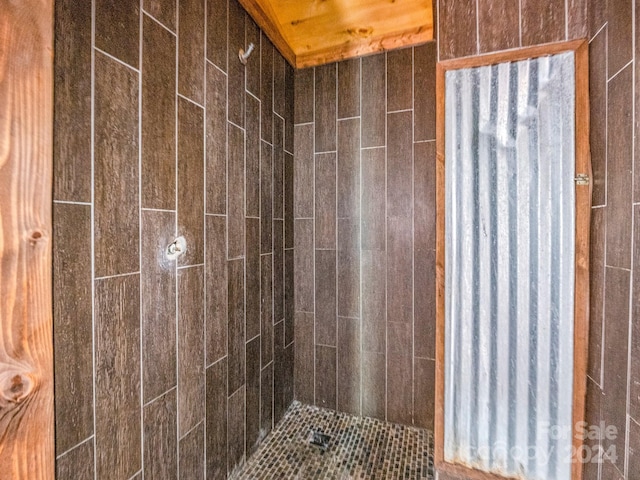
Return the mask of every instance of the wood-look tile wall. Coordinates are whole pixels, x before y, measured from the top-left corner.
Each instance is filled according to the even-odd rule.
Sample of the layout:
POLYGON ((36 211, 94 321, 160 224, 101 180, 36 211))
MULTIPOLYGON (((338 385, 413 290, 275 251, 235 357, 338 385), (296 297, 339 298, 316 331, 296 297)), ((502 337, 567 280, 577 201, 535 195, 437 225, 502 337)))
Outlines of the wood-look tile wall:
POLYGON ((591 280, 589 356, 586 421, 592 425, 606 424, 615 427, 618 436, 613 440, 588 440, 583 478, 591 480, 634 480, 640 472, 640 282, 634 279, 640 270, 640 181, 638 174, 639 144, 635 138, 638 127, 640 50, 632 48, 638 41, 640 6, 636 0, 608 1, 585 0, 566 2, 522 2, 519 14, 516 2, 488 0, 467 1, 439 0, 439 58, 445 59, 514 47, 575 38, 588 38, 590 43, 590 119, 593 184, 590 265, 591 280), (500 14, 491 14, 498 7, 500 14), (505 21, 505 15, 513 20, 505 21))
POLYGON ((436 43, 297 71, 295 86, 294 210, 295 214, 295 397, 303 402, 406 424, 432 428, 434 388, 435 198, 435 80, 436 43))
POLYGON ((293 299, 293 70, 235 0, 128 0, 84 2, 56 1, 56 35, 54 233, 55 385, 57 473, 59 479, 225 478, 262 440, 293 399, 294 318, 293 299), (165 258, 165 248, 180 234, 187 239, 187 251, 175 261, 165 258), (246 67, 238 62, 237 52, 252 42, 257 46, 246 67))

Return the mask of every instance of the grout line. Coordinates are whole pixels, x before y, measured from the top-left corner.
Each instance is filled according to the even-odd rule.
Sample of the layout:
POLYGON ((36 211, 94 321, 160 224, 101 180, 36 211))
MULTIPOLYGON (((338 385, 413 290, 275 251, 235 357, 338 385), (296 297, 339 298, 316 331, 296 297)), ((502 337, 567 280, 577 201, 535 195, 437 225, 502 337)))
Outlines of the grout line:
POLYGON ((187 101, 193 104, 198 107, 202 110, 205 110, 205 107, 199 103, 191 99, 183 94, 179 93, 177 93, 177 97, 187 101))
POLYGON ((411 167, 412 171, 411 178, 411 215, 412 231, 411 246, 412 266, 411 277, 412 275, 411 298, 411 324, 412 332, 411 349, 412 371, 412 397, 411 401, 412 409, 412 421, 415 425, 415 394, 416 390, 415 345, 415 273, 416 267, 415 244, 415 170, 415 75, 415 49, 412 47, 412 73, 411 77, 412 85, 412 105, 411 118, 412 122, 411 129, 411 151, 411 167))
POLYGON ((337 154, 337 150, 330 150, 328 151, 314 152, 314 157, 315 155, 326 154, 337 154))
POLYGON ((148 17, 164 29, 170 33, 175 37, 177 37, 177 33, 173 31, 167 26, 163 24, 160 20, 153 16, 153 15, 143 8, 141 8, 141 12, 144 14, 140 16, 146 15, 148 17))
POLYGON ((384 193, 385 197, 385 209, 384 213, 385 225, 385 231, 384 236, 385 248, 384 252, 385 258, 385 309, 384 314, 385 336, 385 397, 384 395, 385 408, 384 419, 387 420, 388 416, 388 354, 388 277, 388 250, 387 246, 388 226, 388 177, 387 173, 388 165, 388 149, 386 148, 388 144, 388 116, 387 112, 388 102, 388 95, 386 82, 387 68, 387 57, 385 53, 385 105, 385 116, 384 114, 385 126, 384 132, 385 138, 385 147, 384 156, 385 160, 384 173, 385 189, 384 193))
MULTIPOLYGON (((180 1, 176 0, 176 33, 175 56, 175 96, 174 100, 175 110, 175 147, 174 170, 175 193, 174 202, 175 211, 174 220, 174 238, 178 236, 179 232, 179 224, 180 206, 179 197, 180 193, 179 178, 179 160, 180 156, 179 145, 179 136, 180 130, 179 126, 180 118, 179 111, 180 97, 179 75, 180 45, 181 41, 180 30, 180 1)), ((175 349, 176 364, 175 369, 176 380, 175 384, 176 394, 176 404, 177 408, 179 404, 180 381, 179 368, 179 312, 180 308, 179 291, 179 281, 178 268, 180 261, 179 257, 172 262, 175 281, 174 284, 174 293, 175 297, 174 304, 175 311, 174 313, 175 349)), ((176 407, 176 447, 179 449, 180 415, 176 407)), ((177 458, 177 477, 180 478, 179 461, 179 450, 176 452, 177 458)))
POLYGON ((212 367, 224 360, 228 358, 228 354, 226 354, 224 355, 213 362, 207 366, 206 366, 205 370, 207 370, 212 367))
POLYGON ((206 264, 204 263, 201 263, 197 264, 184 265, 177 267, 177 271, 184 270, 199 267, 205 267, 206 264))
MULTIPOLYGON (((315 124, 314 120, 309 122, 305 122, 297 123, 294 124, 294 129, 295 127, 306 126, 310 126, 308 125, 314 126, 315 124)), ((315 80, 314 81, 315 83, 315 80)), ((314 94, 315 96, 315 93, 314 94)))
MULTIPOLYGON (((189 435, 202 425, 204 425, 205 421, 206 420, 202 419, 194 426, 182 436, 178 438, 178 444, 189 435)), ((178 459, 179 461, 179 456, 178 459)))
POLYGON ((518 18, 519 36, 518 40, 519 42, 519 46, 522 47, 522 0, 518 0, 518 18))
POLYGON ((569 11, 568 0, 564 0, 565 20, 565 40, 569 40, 569 11))
POLYGON ((174 210, 165 209, 147 208, 141 208, 141 211, 146 212, 157 212, 170 213, 174 213, 175 215, 176 211, 174 210))
MULTIPOLYGON (((207 283, 207 254, 208 248, 207 237, 208 183, 208 161, 207 143, 208 121, 208 95, 209 91, 208 84, 209 79, 207 62, 208 54, 208 1, 203 1, 204 14, 203 27, 204 32, 203 93, 203 101, 205 106, 203 114, 203 168, 204 188, 203 205, 204 209, 203 222, 203 229, 204 237, 203 241, 205 266, 204 266, 202 275, 203 283, 203 302, 204 314, 202 319, 203 329, 203 343, 201 363, 203 367, 202 380, 204 384, 204 390, 203 394, 204 404, 204 417, 202 421, 197 424, 181 438, 184 438, 197 428, 201 423, 203 426, 203 433, 204 439, 201 448, 203 462, 202 469, 203 478, 206 478, 206 470, 207 418, 206 412, 207 400, 206 374, 208 351, 208 341, 207 314, 209 301, 207 283)), ((180 470, 180 433, 178 427, 176 430, 178 437, 178 479, 180 470)), ((179 415, 179 397, 177 400, 179 415)), ((179 337, 177 337, 177 344, 179 344, 179 337)), ((175 0, 178 5, 180 0, 175 0)))
POLYGON ((97 433, 96 408, 97 391, 96 382, 97 375, 96 362, 97 355, 96 340, 96 297, 95 238, 96 234, 95 229, 95 110, 95 91, 96 87, 95 76, 95 58, 96 60, 95 48, 96 26, 95 27, 96 13, 95 1, 92 1, 91 10, 91 95, 91 111, 90 128, 91 132, 90 151, 91 163, 90 167, 91 171, 91 206, 90 210, 91 232, 91 266, 91 298, 92 320, 92 393, 93 432, 94 432, 93 452, 94 456, 93 462, 94 472, 94 480, 97 480, 97 473, 98 469, 97 460, 98 456, 96 431, 97 433))
POLYGON ((607 80, 607 84, 616 77, 628 67, 634 63, 634 61, 633 59, 628 62, 613 75, 609 78, 607 80))
MULTIPOLYGON (((412 108, 400 109, 387 111, 386 114, 393 114, 405 112, 413 112, 413 106, 412 108)), ((413 99, 412 97, 412 101, 413 103, 413 99)), ((413 98, 413 93, 412 96, 413 98)))
POLYGON ((595 34, 594 33, 588 43, 591 44, 594 39, 607 27, 608 23, 609 22, 604 22, 600 28, 599 28, 595 34))
POLYGON ((93 202, 83 202, 73 201, 57 200, 53 200, 54 205, 55 204, 66 205, 78 205, 91 206, 93 202))
POLYGON ((309 123, 313 125, 311 129, 312 141, 312 163, 311 168, 312 172, 312 194, 313 202, 312 209, 313 213, 312 236, 312 253, 313 299, 313 342, 311 355, 313 360, 313 372, 312 376, 313 388, 313 404, 317 405, 316 378, 316 346, 317 330, 316 325, 317 319, 316 296, 316 253, 315 249, 316 243, 316 227, 315 223, 316 213, 316 204, 315 200, 316 194, 315 184, 316 180, 315 158, 316 136, 315 132, 316 98, 316 67, 313 67, 312 75, 313 93, 312 115, 313 121, 309 123))
POLYGON ((339 130, 340 126, 337 118, 339 109, 338 100, 338 65, 336 62, 334 66, 335 81, 334 85, 335 103, 335 114, 334 125, 336 150, 334 166, 334 178, 335 200, 334 218, 335 232, 335 255, 334 259, 335 265, 335 272, 334 279, 335 285, 334 289, 335 299, 335 344, 336 348, 335 353, 335 402, 336 410, 340 408, 339 401, 339 393, 340 389, 339 382, 339 358, 338 351, 340 343, 340 324, 339 315, 340 311, 339 304, 339 233, 339 222, 338 218, 339 202, 339 191, 338 193, 339 180, 338 176, 339 168, 340 156, 338 151, 339 147, 339 130))
POLYGON ((134 272, 130 272, 121 274, 107 275, 109 276, 94 277, 94 281, 99 281, 109 279, 123 277, 138 275, 140 275, 141 271, 136 271, 134 272))
MULTIPOLYGON (((228 74, 218 66, 210 60, 207 58, 204 60, 213 67, 215 68, 226 77, 228 76, 228 74)), ((206 50, 206 46, 205 44, 205 48, 206 50)))
POLYGON ((142 468, 136 472, 129 480, 134 480, 139 477, 138 476, 138 475, 142 476, 139 478, 144 478, 144 472, 142 468))
MULTIPOLYGON (((435 139, 427 140, 415 140, 414 138, 413 144, 424 144, 435 143, 436 141, 435 139)), ((414 120, 415 122, 415 119, 414 120)))
MULTIPOLYGON (((358 219, 358 257, 359 299, 358 305, 359 313, 359 349, 358 354, 360 360, 358 365, 359 375, 359 395, 358 402, 360 415, 364 415, 364 376, 363 372, 364 358, 364 337, 363 333, 364 329, 364 323, 363 276, 363 257, 362 253, 363 209, 362 203, 363 189, 362 132, 362 118, 360 117, 358 128, 359 142, 358 149, 358 219)), ((358 88, 359 90, 358 107, 361 116, 363 111, 362 100, 362 58, 358 58, 358 88)))
POLYGON ((476 52, 474 52, 475 55, 479 54, 480 50, 480 35, 479 6, 479 2, 475 1, 475 10, 476 32, 476 52))
POLYGON ((94 45, 93 49, 114 61, 120 64, 137 73, 141 73, 139 69, 131 66, 123 61, 101 49, 95 46, 94 45))
MULTIPOLYGON (((361 150, 369 150, 382 149, 386 149, 386 145, 381 145, 379 146, 373 146, 365 147, 361 147, 361 150)), ((386 118, 386 113, 385 116, 386 118)))
MULTIPOLYGON (((228 105, 227 107, 227 122, 232 125, 236 127, 241 130, 242 130, 243 133, 245 133, 245 127, 242 127, 236 124, 230 120, 228 118, 228 105)), ((228 104, 228 99, 227 102, 228 104)))
POLYGON ((143 404, 143 408, 145 408, 170 393, 174 390, 178 391, 177 390, 177 385, 175 385, 170 388, 164 392, 155 397, 149 401, 143 404))
POLYGON ((80 442, 76 444, 62 453, 56 456, 55 459, 56 461, 60 459, 76 449, 95 438, 95 434, 91 435, 80 442))

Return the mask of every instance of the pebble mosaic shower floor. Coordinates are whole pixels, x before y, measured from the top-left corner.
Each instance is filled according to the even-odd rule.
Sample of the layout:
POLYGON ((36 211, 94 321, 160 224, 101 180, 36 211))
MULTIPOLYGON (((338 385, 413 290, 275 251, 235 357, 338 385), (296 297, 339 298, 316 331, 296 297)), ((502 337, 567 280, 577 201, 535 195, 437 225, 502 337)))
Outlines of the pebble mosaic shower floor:
POLYGON ((377 479, 381 480, 404 479, 433 479, 432 434, 426 430, 398 425, 369 418, 359 417, 294 402, 284 417, 257 451, 248 460, 244 467, 233 476, 233 480, 263 480, 270 479, 317 480, 377 479), (329 435, 326 446, 313 445, 314 432, 329 435))

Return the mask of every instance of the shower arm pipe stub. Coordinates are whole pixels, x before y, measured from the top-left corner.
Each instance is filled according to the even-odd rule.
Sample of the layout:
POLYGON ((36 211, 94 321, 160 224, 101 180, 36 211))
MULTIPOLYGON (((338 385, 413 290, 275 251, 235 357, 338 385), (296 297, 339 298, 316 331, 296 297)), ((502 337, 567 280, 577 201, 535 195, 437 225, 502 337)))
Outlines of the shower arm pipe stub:
POLYGON ((246 65, 249 57, 253 51, 255 47, 254 43, 250 43, 247 48, 246 51, 242 49, 239 50, 239 54, 238 55, 240 62, 244 65, 246 65))

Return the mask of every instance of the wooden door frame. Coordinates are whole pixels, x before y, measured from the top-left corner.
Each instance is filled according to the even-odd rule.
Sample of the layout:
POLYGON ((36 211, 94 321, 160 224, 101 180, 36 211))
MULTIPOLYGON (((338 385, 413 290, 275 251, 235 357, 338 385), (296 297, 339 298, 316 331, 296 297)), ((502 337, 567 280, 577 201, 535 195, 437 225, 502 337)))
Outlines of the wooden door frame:
POLYGON ((55 478, 53 381, 52 258, 51 253, 52 231, 53 106, 53 0, 0 0, 0 133, 0 469, 4 478, 38 480, 55 478))
MULTIPOLYGON (((437 210, 436 233, 436 391, 434 433, 434 457, 436 470, 474 480, 495 480, 504 477, 444 462, 444 400, 445 372, 444 365, 445 343, 445 75, 446 71, 522 60, 572 51, 575 55, 575 159, 576 173, 585 173, 592 179, 589 139, 589 99, 588 42, 584 40, 567 41, 439 62, 437 66, 436 93, 437 128, 436 133, 436 206, 437 210)), ((589 253, 592 180, 588 187, 576 187, 575 260, 574 341, 574 370, 573 393, 573 447, 572 480, 581 480, 583 463, 575 458, 584 441, 580 438, 578 424, 584 419, 587 375, 589 314, 589 253)))

